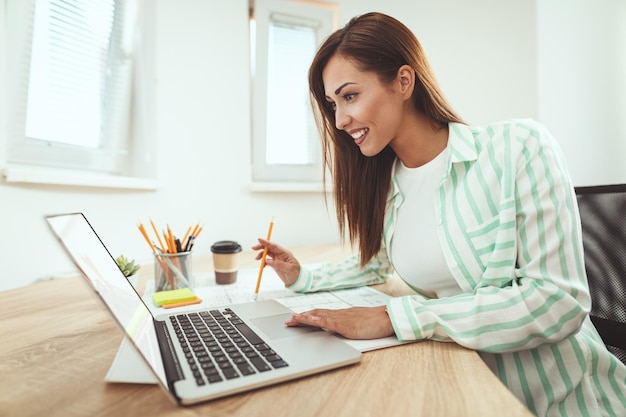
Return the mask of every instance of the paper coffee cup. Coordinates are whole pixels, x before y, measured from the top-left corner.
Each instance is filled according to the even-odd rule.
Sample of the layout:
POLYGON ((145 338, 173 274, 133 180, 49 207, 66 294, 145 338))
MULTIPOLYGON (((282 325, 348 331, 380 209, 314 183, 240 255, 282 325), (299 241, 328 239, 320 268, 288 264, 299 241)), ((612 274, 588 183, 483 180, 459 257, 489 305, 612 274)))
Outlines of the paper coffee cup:
POLYGON ((211 250, 213 258, 215 277, 216 284, 231 284, 236 282, 239 265, 239 254, 242 250, 241 246, 235 241, 224 240, 216 242, 211 246, 211 250))

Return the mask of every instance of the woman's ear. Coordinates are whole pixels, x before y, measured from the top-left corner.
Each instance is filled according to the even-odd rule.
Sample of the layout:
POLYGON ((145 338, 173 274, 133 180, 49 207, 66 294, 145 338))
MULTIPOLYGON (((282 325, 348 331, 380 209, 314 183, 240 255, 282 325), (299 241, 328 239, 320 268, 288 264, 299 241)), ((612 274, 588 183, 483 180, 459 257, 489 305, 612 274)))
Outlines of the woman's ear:
POLYGON ((406 64, 401 66, 398 70, 397 75, 397 81, 401 92, 405 98, 411 97, 414 88, 415 80, 415 72, 412 67, 406 64))

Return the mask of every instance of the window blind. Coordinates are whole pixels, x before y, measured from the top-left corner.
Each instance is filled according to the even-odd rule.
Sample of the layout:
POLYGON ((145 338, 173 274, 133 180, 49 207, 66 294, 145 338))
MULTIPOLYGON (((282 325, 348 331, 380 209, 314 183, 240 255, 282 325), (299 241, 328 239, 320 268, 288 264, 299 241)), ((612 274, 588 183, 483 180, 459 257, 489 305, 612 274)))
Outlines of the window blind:
POLYGON ((58 0, 37 0, 34 19, 34 29, 29 80, 26 126, 26 137, 82 146, 99 147, 103 121, 103 111, 106 107, 106 94, 110 40, 112 36, 115 4, 110 0, 88 2, 84 1, 63 2, 58 0))
POLYGON ((273 14, 269 28, 268 77, 266 151, 266 163, 271 164, 294 164, 298 165, 315 163, 318 159, 316 131, 308 98, 308 85, 307 78, 308 68, 315 54, 316 42, 316 28, 303 24, 292 23, 286 18, 273 14))
POLYGON ((321 148, 310 104, 308 89, 308 70, 318 46, 332 30, 334 18, 334 9, 312 4, 304 4, 299 2, 275 0, 256 0, 251 24, 252 74, 253 93, 252 108, 253 125, 252 146, 252 173, 254 183, 308 183, 321 184, 323 170, 321 156, 321 148))
POLYGON ((26 63, 29 71, 21 71, 26 80, 18 82, 14 97, 22 110, 16 110, 11 118, 12 127, 8 159, 12 162, 123 174, 128 164, 130 107, 132 86, 132 49, 128 41, 130 32, 135 30, 128 6, 135 0, 34 0, 30 15, 22 14, 27 27, 32 27, 32 33, 21 33, 24 41, 22 50, 14 50, 12 55, 20 62, 26 63))

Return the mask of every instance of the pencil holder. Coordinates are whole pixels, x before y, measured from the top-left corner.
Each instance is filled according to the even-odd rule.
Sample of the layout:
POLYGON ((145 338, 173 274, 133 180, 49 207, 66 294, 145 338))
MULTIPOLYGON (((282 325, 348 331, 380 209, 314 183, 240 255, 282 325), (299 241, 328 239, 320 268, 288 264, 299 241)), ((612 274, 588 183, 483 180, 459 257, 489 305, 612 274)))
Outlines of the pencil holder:
POLYGON ((161 291, 170 290, 188 287, 192 289, 194 285, 192 273, 192 251, 187 252, 171 253, 161 253, 155 254, 155 261, 154 265, 155 275, 155 292, 161 291))

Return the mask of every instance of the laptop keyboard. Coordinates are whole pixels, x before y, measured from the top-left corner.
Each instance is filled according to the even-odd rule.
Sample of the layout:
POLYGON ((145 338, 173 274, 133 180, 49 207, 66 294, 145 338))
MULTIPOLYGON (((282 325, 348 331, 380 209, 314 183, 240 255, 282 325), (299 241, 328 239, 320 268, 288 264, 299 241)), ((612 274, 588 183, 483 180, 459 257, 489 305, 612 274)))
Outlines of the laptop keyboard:
POLYGON ((286 362, 272 349, 230 309, 215 310, 171 316, 170 321, 174 328, 178 340, 185 354, 185 358, 191 368, 197 384, 203 385, 265 372, 288 366, 286 362))

